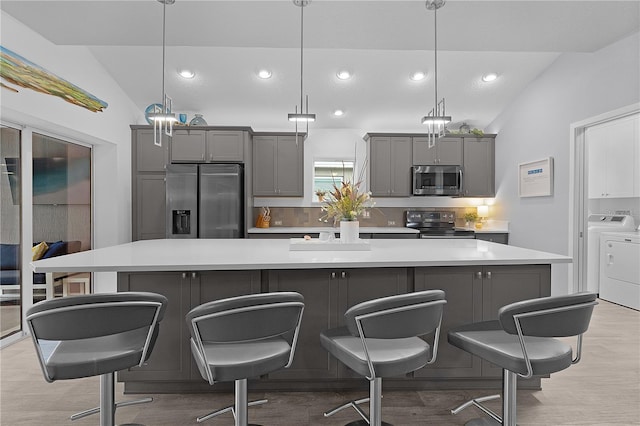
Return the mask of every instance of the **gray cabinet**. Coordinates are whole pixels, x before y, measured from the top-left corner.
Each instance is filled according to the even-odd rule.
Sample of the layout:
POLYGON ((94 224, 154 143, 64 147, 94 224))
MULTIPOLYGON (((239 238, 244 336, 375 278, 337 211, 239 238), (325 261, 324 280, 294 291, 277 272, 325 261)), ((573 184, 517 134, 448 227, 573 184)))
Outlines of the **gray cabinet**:
POLYGON ((118 381, 149 381, 182 380, 189 379, 191 367, 191 356, 185 348, 185 342, 189 342, 189 335, 184 319, 191 306, 190 301, 191 284, 189 279, 185 279, 180 272, 147 272, 143 273, 118 273, 118 291, 122 292, 129 291, 152 292, 164 295, 169 300, 164 317, 160 324, 159 333, 151 355, 145 365, 118 372, 118 381))
MULTIPOLYGON (((447 340, 447 334, 450 329, 461 325, 482 321, 482 281, 475 278, 476 267, 427 267, 415 269, 415 291, 419 291, 439 289, 444 291, 447 302, 444 308, 437 358, 434 364, 414 372, 414 377, 477 377, 481 375, 481 360, 476 357, 449 344, 447 340)), ((427 336, 426 341, 433 342, 433 336, 427 336)))
POLYGON ((447 302, 444 312, 437 359, 435 363, 414 373, 414 377, 499 377, 502 370, 449 344, 447 340, 447 333, 451 328, 465 324, 496 319, 498 310, 504 305, 522 300, 550 295, 550 265, 532 265, 526 266, 428 267, 415 269, 415 291, 441 289, 445 291, 447 302))
POLYGON ((508 239, 509 233, 480 233, 476 232, 474 237, 478 240, 482 240, 504 244, 508 244, 508 239))
POLYGON ((154 144, 154 135, 152 129, 141 129, 132 131, 132 162, 137 173, 146 172, 157 172, 164 173, 166 165, 168 161, 169 139, 166 135, 162 134, 162 146, 158 146, 154 144))
POLYGON ((245 132, 241 131, 219 131, 213 130, 206 133, 206 157, 208 162, 242 162, 244 159, 244 142, 245 132))
POLYGON ((178 129, 180 130, 174 130, 171 144, 170 157, 172 163, 181 162, 193 163, 196 162, 204 162, 206 157, 206 131, 204 130, 178 129))
POLYGON ((269 374, 269 379, 294 379, 298 380, 348 378, 359 377, 337 363, 320 344, 319 337, 321 331, 344 324, 343 315, 347 308, 363 301, 396 294, 406 293, 408 289, 407 268, 381 268, 373 269, 366 268, 362 269, 308 270, 286 270, 268 271, 269 291, 297 291, 305 297, 305 310, 294 361, 290 368, 269 374))
POLYGON ((135 191, 136 195, 134 199, 135 204, 135 225, 134 240, 161 239, 166 237, 166 183, 165 174, 143 174, 141 173, 137 175, 135 183, 135 191))
POLYGON ((297 139, 294 135, 262 135, 253 137, 253 196, 281 196, 302 197, 304 176, 303 171, 303 138, 300 134, 297 139))
POLYGON ((132 128, 132 240, 165 238, 165 207, 166 203, 165 186, 165 168, 169 158, 169 137, 162 135, 162 146, 156 146, 153 142, 153 130, 149 128, 132 128))
POLYGON ((241 162, 244 160, 245 132, 240 130, 207 130, 179 129, 174 131, 171 146, 171 163, 177 163, 184 162, 188 163, 211 162, 241 162))
POLYGON ((473 137, 465 136, 463 139, 463 196, 474 197, 495 197, 495 137, 473 137))
POLYGON ((407 197, 411 195, 411 176, 412 154, 412 144, 411 137, 375 136, 369 139, 369 188, 373 196, 392 197, 407 197))
POLYGON ((260 292, 260 271, 208 271, 206 272, 164 272, 118 273, 118 291, 142 291, 159 293, 167 297, 169 301, 164 317, 160 324, 158 337, 151 355, 145 365, 119 372, 118 377, 120 381, 139 381, 144 382, 167 381, 201 381, 202 379, 192 358, 189 340, 190 334, 185 319, 186 314, 194 307, 200 304, 215 300, 260 292))
POLYGON ((413 161, 413 165, 430 165, 434 164, 449 165, 462 165, 463 157, 462 139, 455 137, 446 137, 437 138, 430 148, 429 143, 428 137, 412 137, 413 161))

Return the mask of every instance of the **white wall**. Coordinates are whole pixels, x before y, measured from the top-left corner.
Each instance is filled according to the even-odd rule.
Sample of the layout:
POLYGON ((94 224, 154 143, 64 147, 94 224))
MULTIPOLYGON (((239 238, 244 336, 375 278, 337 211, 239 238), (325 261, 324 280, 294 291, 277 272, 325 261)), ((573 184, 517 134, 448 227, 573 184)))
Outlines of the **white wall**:
MULTIPOLYGON (((131 157, 129 124, 140 121, 142 114, 86 47, 57 46, 1 11, 0 41, 3 46, 107 102, 109 106, 102 112, 93 112, 64 101, 60 98, 20 87, 18 94, 2 88, 0 115, 2 121, 29 126, 36 130, 71 140, 94 145, 94 247, 98 248, 130 241, 131 202, 130 165, 131 157)), ((31 185, 31 181, 24 180, 23 185, 31 185)))
MULTIPOLYGON (((484 131, 498 134, 496 141, 496 207, 492 210, 496 219, 510 220, 510 244, 562 254, 568 254, 569 171, 570 124, 640 101, 640 34, 636 33, 594 53, 564 54, 527 87, 484 131), (549 197, 519 198, 517 172, 519 163, 541 159, 549 156, 554 157, 554 195, 549 197)), ((552 294, 566 293, 568 289, 568 265, 553 267, 552 276, 552 294)))

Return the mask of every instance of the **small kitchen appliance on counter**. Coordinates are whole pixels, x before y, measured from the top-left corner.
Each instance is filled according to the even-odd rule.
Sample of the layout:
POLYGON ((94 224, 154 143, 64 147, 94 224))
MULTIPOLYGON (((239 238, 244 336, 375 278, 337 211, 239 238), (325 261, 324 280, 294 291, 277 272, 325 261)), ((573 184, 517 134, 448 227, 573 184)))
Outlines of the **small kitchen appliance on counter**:
POLYGON ((420 234, 420 238, 429 239, 441 239, 445 238, 466 239, 475 239, 475 232, 471 230, 460 229, 455 227, 455 211, 417 211, 409 210, 405 212, 405 227, 419 230, 420 234))

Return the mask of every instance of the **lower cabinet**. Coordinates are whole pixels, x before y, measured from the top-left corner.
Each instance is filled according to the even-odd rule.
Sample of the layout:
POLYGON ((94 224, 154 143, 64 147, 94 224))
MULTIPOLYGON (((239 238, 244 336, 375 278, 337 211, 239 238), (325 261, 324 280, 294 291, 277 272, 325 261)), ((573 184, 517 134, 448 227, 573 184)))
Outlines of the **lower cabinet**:
POLYGON ((450 329, 464 324, 497 319, 499 310, 502 306, 518 301, 551 295, 551 272, 550 265, 519 265, 515 266, 428 267, 415 269, 415 291, 442 289, 446 294, 447 303, 444 309, 437 359, 435 363, 415 372, 414 377, 501 377, 501 369, 449 344, 446 336, 450 329))
POLYGON ((365 269, 278 270, 268 271, 269 291, 297 291, 305 297, 305 310, 294 361, 290 368, 269 374, 269 379, 334 379, 340 377, 358 377, 341 365, 321 346, 319 337, 321 331, 344 324, 343 315, 347 308, 366 300, 407 292, 407 268, 383 268, 365 269))
POLYGON ((493 242, 504 244, 508 244, 508 240, 509 234, 507 233, 480 233, 476 232, 474 237, 478 240, 493 242))
POLYGON ((202 380, 192 357, 189 340, 190 335, 185 318, 187 313, 194 307, 209 301, 260 292, 260 271, 209 271, 205 272, 164 272, 118 273, 118 291, 139 291, 152 292, 164 295, 169 301, 164 317, 160 324, 160 331, 152 353, 145 365, 118 372, 119 381, 171 381, 202 380))
MULTIPOLYGON (((361 383, 347 379, 362 378, 338 362, 321 346, 319 336, 323 330, 344 325, 344 312, 353 305, 371 299, 415 291, 438 289, 445 291, 447 301, 445 305, 437 361, 409 375, 418 389, 430 380, 455 379, 462 383, 494 383, 501 373, 499 369, 448 344, 447 333, 451 328, 464 324, 497 318, 499 307, 516 301, 550 295, 550 265, 515 265, 511 266, 467 266, 400 268, 360 268, 179 272, 118 273, 118 291, 147 291, 165 295, 169 302, 153 352, 145 365, 119 372, 117 380, 126 382, 125 387, 132 390, 178 392, 209 389, 200 376, 190 351, 190 337, 185 317, 190 309, 208 301, 265 291, 297 291, 305 297, 305 310, 293 364, 289 369, 277 371, 256 381, 262 389, 325 389, 330 386, 349 388, 349 383, 361 383)), ((413 386, 404 381, 402 387, 413 386)))

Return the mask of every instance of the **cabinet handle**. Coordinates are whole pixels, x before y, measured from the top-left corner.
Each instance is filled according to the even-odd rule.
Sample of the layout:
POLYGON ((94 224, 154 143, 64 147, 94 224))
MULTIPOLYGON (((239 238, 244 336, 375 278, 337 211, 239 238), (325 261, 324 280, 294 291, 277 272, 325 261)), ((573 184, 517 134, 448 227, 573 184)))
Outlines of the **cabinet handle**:
POLYGON ((183 272, 182 275, 182 279, 186 279, 186 272, 183 272))
POLYGON ((191 274, 191 278, 193 279, 197 278, 197 272, 192 272, 191 274))
POLYGON ((341 278, 345 279, 347 277, 347 273, 344 271, 342 271, 341 274, 341 278))
POLYGON ((493 278, 492 277, 492 274, 489 270, 486 274, 486 278, 489 279, 493 278))
POLYGON ((332 278, 330 279, 334 279, 336 278, 336 274, 335 272, 331 272, 330 277, 332 278))
POLYGON ((482 279, 482 272, 477 272, 476 274, 476 278, 478 279, 482 279))

